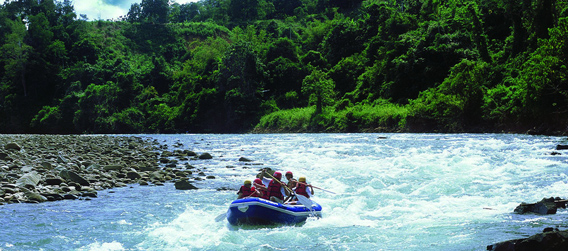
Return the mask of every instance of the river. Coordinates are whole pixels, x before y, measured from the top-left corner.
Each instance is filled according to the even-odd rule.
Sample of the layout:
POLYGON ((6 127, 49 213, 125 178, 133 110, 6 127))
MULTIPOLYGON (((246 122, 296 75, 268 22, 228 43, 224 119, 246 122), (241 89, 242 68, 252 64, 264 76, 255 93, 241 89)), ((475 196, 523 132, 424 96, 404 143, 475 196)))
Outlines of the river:
POLYGON ((37 204, 13 204, 0 206, 0 251, 7 250, 485 250, 487 245, 506 240, 526 237, 541 232, 546 227, 565 229, 568 210, 562 208, 557 214, 544 216, 512 214, 514 208, 522 202, 535 202, 549 196, 568 197, 567 153, 551 156, 557 144, 565 144, 567 139, 563 137, 496 134, 242 134, 223 135, 203 134, 181 134, 177 135, 141 135, 154 138, 171 149, 188 149, 199 153, 208 151, 214 158, 208 161, 189 161, 196 167, 205 168, 217 178, 193 183, 201 189, 188 191, 176 190, 171 183, 159 187, 134 185, 100 192, 98 198, 88 201, 62 201, 37 204), (243 181, 250 178, 263 166, 286 172, 291 170, 296 177, 305 176, 309 183, 336 193, 315 190, 314 200, 323 206, 322 219, 309 219, 303 226, 265 227, 232 227, 226 221, 216 222, 215 218, 226 211, 243 181), (252 163, 238 162, 240 156, 252 159, 252 163))

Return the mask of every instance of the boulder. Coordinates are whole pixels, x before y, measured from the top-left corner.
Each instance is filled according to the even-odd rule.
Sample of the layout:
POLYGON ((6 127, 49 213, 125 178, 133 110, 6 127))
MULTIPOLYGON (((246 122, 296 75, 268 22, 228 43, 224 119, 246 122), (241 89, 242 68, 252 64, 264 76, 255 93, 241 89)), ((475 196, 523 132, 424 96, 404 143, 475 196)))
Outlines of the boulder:
POLYGON ((97 193, 95 192, 83 192, 81 195, 81 196, 86 197, 95 198, 97 197, 97 193))
POLYGON ((132 180, 136 180, 141 178, 141 176, 138 172, 132 171, 131 171, 126 174, 126 177, 132 180))
POLYGON ((198 155, 194 152, 189 150, 184 150, 184 154, 186 154, 188 156, 196 156, 198 155))
POLYGON ((559 144, 558 146, 557 144, 556 150, 568 150, 568 145, 563 145, 559 144))
POLYGON ((59 185, 63 183, 63 180, 59 178, 49 178, 45 179, 45 184, 50 185, 59 185))
POLYGON ((541 233, 528 237, 529 238, 511 240, 502 242, 487 246, 487 250, 494 251, 504 251, 527 250, 568 250, 568 231, 561 231, 555 230, 545 229, 546 232, 541 233))
POLYGON ((8 156, 9 155, 3 152, 0 152, 0 160, 5 160, 8 156))
POLYGON ((106 171, 120 171, 122 168, 122 166, 118 165, 107 165, 102 168, 106 171))
POLYGON ((519 214, 534 213, 543 215, 550 214, 554 214, 557 212, 558 204, 554 202, 558 200, 554 198, 550 197, 552 198, 545 198, 538 202, 529 204, 523 202, 518 206, 515 208, 514 212, 519 214))
POLYGON ((252 162, 252 160, 245 157, 240 157, 239 160, 241 162, 252 162))
POLYGON ((67 200, 74 200, 78 199, 78 196, 71 194, 67 194, 63 195, 63 198, 67 200))
POLYGON ((199 158, 200 159, 211 159, 213 158, 211 154, 207 153, 204 153, 200 155, 199 158))
POLYGON ((40 176, 37 172, 33 171, 34 172, 27 173, 25 174, 16 181, 16 185, 20 187, 24 187, 31 186, 35 188, 41 179, 41 174, 40 176))
POLYGON ((198 189, 198 188, 194 186, 187 180, 181 180, 176 182, 175 183, 175 188, 179 190, 187 190, 198 189))
POLYGON ((76 173, 72 171, 64 170, 62 170, 59 175, 61 177, 66 179, 77 183, 84 186, 90 186, 90 183, 84 178, 76 173))
POLYGON ((5 149, 8 150, 13 150, 20 151, 21 149, 21 147, 16 143, 12 143, 14 142, 10 143, 9 143, 5 145, 5 149))
POLYGON ((48 201, 57 201, 62 200, 65 198, 62 195, 58 194, 42 194, 43 196, 47 198, 48 201))
POLYGON ((39 202, 44 202, 48 200, 46 197, 39 194, 31 191, 27 189, 23 188, 24 195, 29 199, 27 200, 39 202))
POLYGON ((160 171, 156 171, 154 172, 153 172, 149 175, 150 179, 155 180, 162 181, 164 180, 164 176, 160 171))
POLYGON ((157 170, 157 167, 153 166, 140 166, 139 169, 141 171, 152 171, 152 172, 157 170))

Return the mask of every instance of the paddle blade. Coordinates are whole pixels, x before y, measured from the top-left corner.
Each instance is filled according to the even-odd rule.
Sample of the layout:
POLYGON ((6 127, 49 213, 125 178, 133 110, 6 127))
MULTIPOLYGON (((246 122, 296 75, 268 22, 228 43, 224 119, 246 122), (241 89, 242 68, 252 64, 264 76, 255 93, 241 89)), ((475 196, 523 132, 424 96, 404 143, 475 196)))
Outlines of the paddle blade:
POLYGON ((299 202, 303 205, 309 209, 311 209, 313 205, 313 202, 308 198, 302 195, 298 194, 296 194, 297 197, 299 202))
POLYGON ((228 213, 225 213, 218 215, 215 219, 216 222, 219 222, 225 219, 227 214, 228 213))

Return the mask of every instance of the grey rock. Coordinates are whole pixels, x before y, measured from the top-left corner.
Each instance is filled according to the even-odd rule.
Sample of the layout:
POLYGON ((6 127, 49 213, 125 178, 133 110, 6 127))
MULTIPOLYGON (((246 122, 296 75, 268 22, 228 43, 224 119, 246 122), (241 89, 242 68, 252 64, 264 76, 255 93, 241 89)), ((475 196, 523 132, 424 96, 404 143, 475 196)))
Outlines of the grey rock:
POLYGON ((20 187, 32 186, 33 187, 37 186, 41 179, 41 175, 34 171, 33 172, 27 173, 25 174, 16 181, 16 185, 20 187))
POLYGON ((211 154, 207 153, 204 153, 200 155, 199 158, 200 159, 211 159, 213 158, 211 154))
POLYGON ((90 183, 84 178, 78 174, 72 171, 64 170, 62 170, 59 175, 59 176, 68 180, 70 180, 84 186, 90 186, 90 183))
POLYGON ((137 172, 131 171, 126 174, 126 177, 132 180, 137 180, 141 178, 141 175, 137 172))
POLYGON ((116 165, 107 165, 102 168, 106 171, 120 171, 122 168, 122 166, 116 165))
POLYGON ((176 182, 175 183, 175 188, 179 190, 188 190, 199 189, 193 185, 186 180, 181 180, 176 182))
POLYGON ((252 162, 252 160, 245 157, 240 157, 239 160, 241 162, 252 162))
POLYGON ((63 195, 63 198, 67 200, 74 200, 78 199, 78 196, 71 194, 67 194, 63 195))
POLYGON ((63 183, 63 180, 59 178, 49 178, 45 179, 45 184, 48 185, 59 185, 63 183))
POLYGON ((44 202, 48 200, 46 197, 39 194, 31 191, 27 189, 23 189, 24 193, 25 196, 31 201, 44 202))
POLYGON ((10 143, 9 143, 5 145, 5 149, 8 150, 13 150, 20 151, 21 149, 21 147, 16 143, 12 143, 14 142, 10 143))

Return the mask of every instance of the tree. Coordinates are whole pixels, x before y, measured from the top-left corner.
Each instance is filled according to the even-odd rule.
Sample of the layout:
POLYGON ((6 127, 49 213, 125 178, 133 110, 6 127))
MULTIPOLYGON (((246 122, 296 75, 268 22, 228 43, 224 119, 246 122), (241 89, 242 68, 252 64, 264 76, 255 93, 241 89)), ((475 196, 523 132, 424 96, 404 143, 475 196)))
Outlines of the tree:
POLYGON ((135 23, 141 22, 142 14, 142 9, 139 3, 133 3, 130 8, 128 14, 127 12, 127 17, 126 19, 128 22, 135 23))
POLYGON ((225 120, 226 126, 232 127, 238 130, 252 126, 250 123, 257 118, 260 105, 260 98, 257 94, 264 86, 264 67, 253 49, 252 44, 241 40, 234 44, 228 49, 223 58, 221 63, 219 80, 217 85, 220 93, 224 95, 224 101, 226 117, 225 120))
POLYGON ((141 15, 142 20, 151 23, 167 23, 168 21, 169 4, 169 0, 142 0, 140 6, 142 10, 141 15))
POLYGON ((23 42, 26 35, 26 28, 21 20, 6 20, 6 22, 10 28, 11 33, 7 34, 5 38, 5 44, 1 48, 1 58, 4 65, 6 76, 16 83, 19 76, 23 89, 24 96, 27 96, 27 91, 25 75, 26 73, 26 67, 29 55, 32 50, 32 47, 23 42))
POLYGON ((311 104, 315 102, 316 106, 316 114, 320 114, 323 110, 323 107, 329 105, 333 103, 334 91, 335 85, 332 79, 329 78, 326 73, 325 73, 320 70, 314 70, 311 74, 305 77, 302 83, 302 94, 308 97, 311 104))
POLYGON ((259 12, 259 0, 231 0, 229 7, 229 14, 232 21, 240 22, 244 22, 256 20, 258 16, 259 12))

